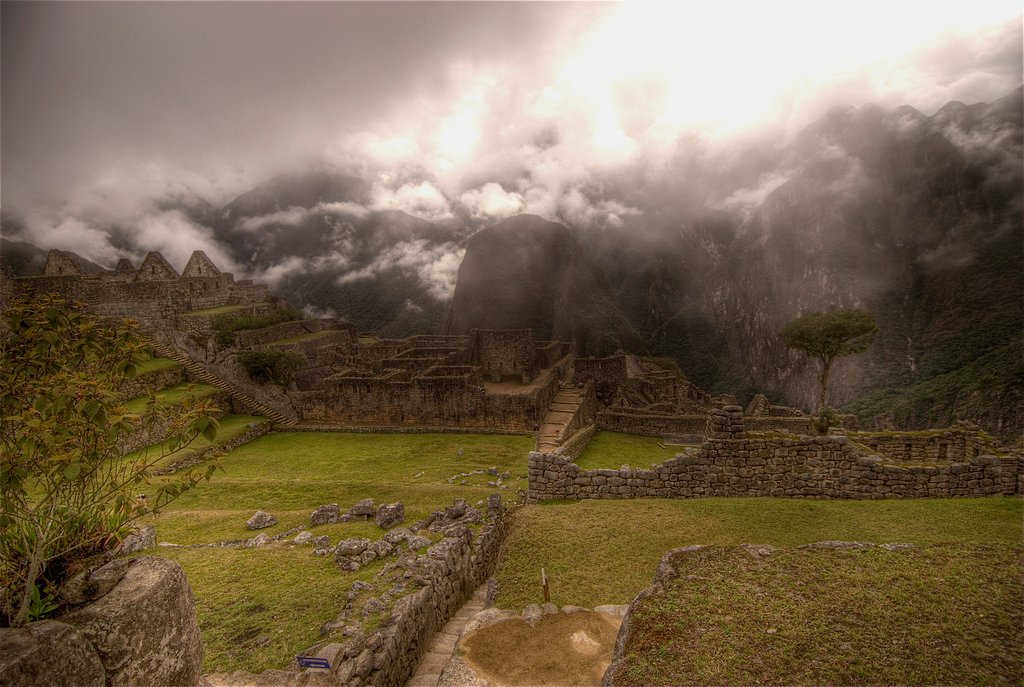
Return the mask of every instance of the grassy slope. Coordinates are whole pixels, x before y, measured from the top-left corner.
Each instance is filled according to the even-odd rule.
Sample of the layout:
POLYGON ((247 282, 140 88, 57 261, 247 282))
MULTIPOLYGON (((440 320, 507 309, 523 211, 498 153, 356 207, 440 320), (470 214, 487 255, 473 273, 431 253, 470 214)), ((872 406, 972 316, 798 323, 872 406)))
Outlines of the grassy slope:
MULTIPOLYGON (((165 512, 145 519, 156 526, 159 541, 186 544, 242 539, 254 536, 244 524, 256 509, 267 510, 279 518, 278 525, 261 531, 271 535, 299 526, 308 526, 310 512, 319 505, 338 502, 343 509, 368 496, 378 503, 400 501, 405 505, 407 524, 461 497, 473 504, 496 490, 485 485, 495 477, 484 474, 466 478, 467 485, 446 482, 453 475, 494 466, 519 478, 525 476, 525 457, 532 443, 529 437, 482 435, 387 435, 320 433, 274 433, 240 447, 221 459, 224 470, 174 503, 165 512)), ((194 592, 205 646, 204 672, 259 670, 286 666, 293 655, 319 639, 319 626, 337 615, 353 582, 370 579, 383 564, 379 562, 353 574, 340 571, 330 559, 312 557, 310 547, 278 546, 239 550, 218 548, 183 549, 161 548, 156 552, 178 561, 186 571, 194 592)), ((384 532, 371 521, 319 526, 314 533, 330 535, 332 542, 347 537, 379 538, 384 532)), ((525 479, 511 479, 504 496, 511 499, 516 487, 525 487, 525 479)))
POLYGON ((713 499, 552 502, 528 506, 515 513, 498 577, 501 588, 498 606, 515 609, 540 600, 539 576, 542 565, 549 576, 552 600, 558 605, 571 604, 590 607, 610 603, 626 603, 651 582, 659 558, 668 549, 691 544, 730 544, 753 543, 787 547, 823 540, 850 540, 911 543, 968 542, 1020 543, 1024 534, 1024 501, 1014 498, 883 501, 825 501, 754 498, 717 498, 713 499))
MULTIPOLYGON (((158 391, 156 395, 158 401, 164 405, 179 403, 187 397, 200 398, 218 393, 218 388, 206 384, 183 383, 158 391)), ((142 396, 126 401, 124 404, 127 409, 135 414, 145 411, 149 396, 142 396)))
POLYGON ((863 684, 1019 684, 1024 657, 1024 601, 1021 592, 1022 549, 1018 546, 957 544, 905 550, 783 550, 764 557, 735 549, 706 549, 679 557, 680 576, 669 582, 665 591, 639 603, 617 684, 628 685, 770 684, 775 685, 863 684))
POLYGON ((172 367, 180 366, 179 362, 166 358, 155 357, 149 359, 137 366, 136 373, 138 376, 172 367))

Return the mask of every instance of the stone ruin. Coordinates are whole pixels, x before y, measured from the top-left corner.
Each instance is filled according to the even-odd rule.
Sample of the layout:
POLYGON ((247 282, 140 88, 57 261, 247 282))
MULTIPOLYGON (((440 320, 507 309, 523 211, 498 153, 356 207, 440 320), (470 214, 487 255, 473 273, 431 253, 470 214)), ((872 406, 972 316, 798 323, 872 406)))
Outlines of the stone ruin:
MULTIPOLYGON (((525 433, 537 431, 540 444, 551 448, 569 442, 579 451, 598 429, 700 441, 709 410, 732 402, 726 397, 712 397, 662 362, 624 353, 604 358, 578 358, 572 343, 534 340, 532 330, 474 330, 463 336, 420 335, 399 339, 378 339, 337 318, 298 319, 233 333, 234 342, 218 351, 212 342, 216 318, 267 314, 286 306, 265 287, 220 271, 203 251, 194 251, 180 275, 161 253, 150 252, 137 269, 122 258, 113 269, 89 272, 63 251, 50 251, 43 276, 13 278, 6 269, 0 279, 0 295, 4 300, 53 292, 84 303, 89 311, 105 316, 132 317, 154 344, 155 351, 184 363, 192 377, 222 388, 239 410, 266 416, 280 424, 328 428, 395 430, 463 430, 525 433), (255 384, 233 358, 244 350, 293 351, 305 361, 286 388, 255 384)), ((754 401, 760 416, 746 420, 758 429, 772 428, 799 434, 811 433, 810 419, 793 410, 771 405, 761 398, 754 401)))

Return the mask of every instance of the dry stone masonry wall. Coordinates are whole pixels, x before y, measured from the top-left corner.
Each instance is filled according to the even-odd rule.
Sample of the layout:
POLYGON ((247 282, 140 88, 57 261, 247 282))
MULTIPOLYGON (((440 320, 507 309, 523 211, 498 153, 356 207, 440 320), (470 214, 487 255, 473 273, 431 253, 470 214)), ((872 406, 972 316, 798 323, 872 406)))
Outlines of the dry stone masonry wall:
POLYGON ((783 438, 746 435, 741 409, 736 405, 714 410, 707 421, 706 438, 699 450, 682 454, 649 469, 634 468, 583 470, 565 455, 533 452, 529 457, 529 499, 598 498, 749 496, 868 499, 977 496, 1020 493, 1021 475, 1024 470, 1024 456, 974 455, 931 465, 899 465, 854 446, 846 436, 831 436, 783 438))

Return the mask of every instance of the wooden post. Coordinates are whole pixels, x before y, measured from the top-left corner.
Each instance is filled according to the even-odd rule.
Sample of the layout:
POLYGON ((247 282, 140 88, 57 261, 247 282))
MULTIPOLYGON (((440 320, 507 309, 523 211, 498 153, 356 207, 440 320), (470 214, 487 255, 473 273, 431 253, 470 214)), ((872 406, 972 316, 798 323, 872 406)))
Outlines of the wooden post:
POLYGON ((541 579, 543 591, 543 595, 545 603, 550 602, 548 579, 545 572, 544 568, 542 567, 541 575, 541 579))

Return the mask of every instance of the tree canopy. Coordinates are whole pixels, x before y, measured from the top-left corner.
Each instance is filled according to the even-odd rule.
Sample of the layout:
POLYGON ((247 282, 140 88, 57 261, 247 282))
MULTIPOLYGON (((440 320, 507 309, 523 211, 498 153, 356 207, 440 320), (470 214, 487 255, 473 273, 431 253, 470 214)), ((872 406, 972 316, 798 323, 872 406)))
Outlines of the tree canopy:
POLYGON ((871 313, 858 309, 831 309, 827 311, 808 311, 786 324, 779 332, 779 336, 787 346, 802 351, 822 362, 820 408, 824 409, 827 398, 827 385, 830 369, 837 358, 863 352, 872 344, 878 334, 878 325, 871 313))

